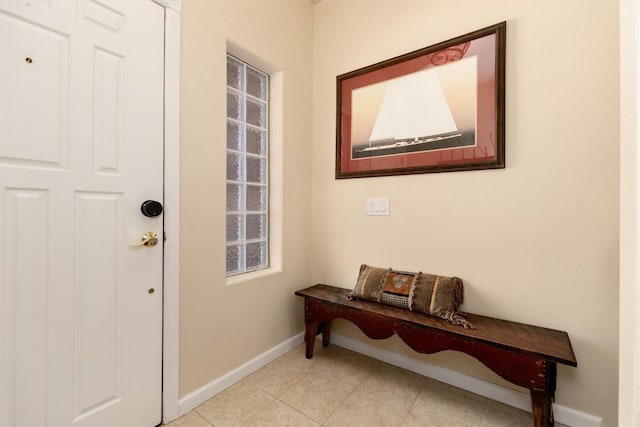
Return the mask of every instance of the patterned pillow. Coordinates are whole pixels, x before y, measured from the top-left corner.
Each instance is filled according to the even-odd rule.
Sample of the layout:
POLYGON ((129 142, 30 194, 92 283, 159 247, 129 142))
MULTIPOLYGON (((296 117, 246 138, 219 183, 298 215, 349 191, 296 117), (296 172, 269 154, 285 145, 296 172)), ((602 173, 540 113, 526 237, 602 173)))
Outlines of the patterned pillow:
POLYGON ((453 324, 461 325, 466 328, 475 329, 473 325, 466 320, 458 310, 463 301, 463 281, 457 277, 448 277, 429 274, 397 271, 390 268, 384 269, 363 264, 360 268, 357 282, 352 292, 347 296, 351 299, 357 298, 394 306, 438 317, 446 320, 453 324))

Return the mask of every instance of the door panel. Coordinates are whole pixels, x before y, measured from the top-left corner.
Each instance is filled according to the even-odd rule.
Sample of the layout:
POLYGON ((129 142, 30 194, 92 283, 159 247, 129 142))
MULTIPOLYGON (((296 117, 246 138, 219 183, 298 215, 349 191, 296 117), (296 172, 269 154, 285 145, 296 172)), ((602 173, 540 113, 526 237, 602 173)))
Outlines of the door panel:
POLYGON ((41 165, 57 168, 65 168, 68 139, 67 126, 68 122, 69 46, 69 37, 35 23, 0 11, 0 26, 3 39, 3 59, 11 59, 13 66, 1 67, 0 74, 3 98, 7 100, 20 100, 15 103, 3 103, 0 131, 3 141, 0 147, 0 164, 11 164, 28 166, 41 165), (33 126, 34 118, 37 118, 38 126, 33 126))
POLYGON ((3 352, 2 365, 7 367, 2 383, 13 386, 15 392, 2 395, 2 400, 15 407, 16 415, 27 424, 38 425, 43 424, 46 357, 47 306, 46 302, 47 278, 38 272, 46 268, 48 239, 47 234, 48 200, 47 191, 9 188, 5 192, 5 216, 7 249, 4 276, 5 281, 15 285, 7 288, 2 296, 3 352), (32 401, 34 405, 26 405, 27 401, 32 401))
POLYGON ((75 383, 74 389, 76 417, 82 417, 96 408, 116 403, 120 395, 119 379, 121 375, 120 364, 118 359, 123 307, 119 297, 123 291, 120 287, 122 283, 122 262, 119 255, 122 244, 118 231, 121 227, 122 217, 122 194, 86 193, 76 193, 75 208, 75 279, 76 287, 74 291, 75 306, 74 327, 75 337, 74 371, 75 383), (94 225, 101 224, 98 231, 94 225))
POLYGON ((131 248, 149 230, 162 236, 163 216, 148 218, 140 213, 140 204, 149 199, 163 201, 163 65, 164 9, 149 0, 3 0, 0 4, 0 134, 0 372, 0 425, 156 425, 161 421, 162 246, 131 248))

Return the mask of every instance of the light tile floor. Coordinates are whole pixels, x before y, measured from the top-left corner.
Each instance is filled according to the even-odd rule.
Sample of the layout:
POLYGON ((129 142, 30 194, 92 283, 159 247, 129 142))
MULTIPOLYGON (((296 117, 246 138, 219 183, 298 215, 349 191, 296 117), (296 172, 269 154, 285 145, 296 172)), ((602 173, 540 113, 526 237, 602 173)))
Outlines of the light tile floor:
POLYGON ((286 426, 299 427, 324 426, 365 427, 388 426, 408 427, 471 426, 478 427, 533 426, 531 414, 474 394, 364 356, 333 345, 324 349, 319 343, 311 360, 305 358, 302 344, 168 425, 172 427, 209 427, 254 426, 275 427, 286 426))

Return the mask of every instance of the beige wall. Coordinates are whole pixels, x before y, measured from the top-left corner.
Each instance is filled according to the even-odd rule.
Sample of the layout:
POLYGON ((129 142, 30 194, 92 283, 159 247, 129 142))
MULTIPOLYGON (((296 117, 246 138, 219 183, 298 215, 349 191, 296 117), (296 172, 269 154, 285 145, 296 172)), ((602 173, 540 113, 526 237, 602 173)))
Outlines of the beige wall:
MULTIPOLYGON (((570 333, 579 368, 559 367, 557 403, 604 418, 605 425, 616 425, 618 340, 618 129, 619 107, 618 6, 616 2, 592 1, 587 8, 582 0, 545 0, 524 2, 509 0, 473 1, 402 0, 382 1, 325 0, 314 6, 314 116, 312 281, 353 287, 360 263, 460 276, 465 280, 465 310, 565 330, 570 333), (505 20, 507 24, 506 169, 379 178, 334 180, 335 126, 335 79, 337 75, 505 20), (366 217, 365 199, 378 196, 390 196, 391 217, 366 217)), ((502 380, 471 358, 451 352, 421 356, 406 349, 396 338, 378 344, 431 363, 435 363, 502 384, 502 380)), ((358 329, 337 321, 336 332, 366 341, 358 329)))
POLYGON ((302 311, 292 292, 309 282, 310 222, 311 115, 312 61, 312 6, 310 2, 294 1, 265 2, 232 0, 183 0, 182 25, 181 108, 181 187, 180 346, 180 397, 184 396, 300 332, 303 324, 302 311), (272 176, 272 184, 283 196, 272 204, 273 214, 284 222, 284 230, 271 229, 283 252, 281 272, 230 286, 225 285, 225 264, 226 92, 225 88, 227 42, 235 53, 252 56, 270 73, 275 73, 283 88, 278 107, 286 119, 281 130, 273 129, 276 139, 271 147, 282 172, 272 176))
MULTIPOLYGON (((614 2, 597 1, 586 8, 581 0, 521 2, 510 0, 455 0, 325 0, 316 5, 300 0, 184 0, 182 14, 180 372, 180 397, 217 378, 302 330, 301 302, 291 296, 296 288, 318 281, 352 287, 361 263, 461 276, 465 281, 465 310, 569 331, 579 363, 578 369, 559 367, 557 403, 605 418, 605 425, 616 425, 618 298, 618 5, 614 2), (335 142, 335 79, 336 75, 502 21, 507 20, 507 169, 499 170, 342 180, 334 180, 335 142), (284 197, 277 210, 285 225, 282 232, 283 272, 228 287, 224 278, 225 110, 225 54, 228 44, 266 60, 269 70, 283 78, 282 183, 284 197), (390 196, 390 217, 366 217, 365 197, 390 196)), ((416 355, 394 338, 377 344, 417 358, 505 385, 503 381, 466 355, 449 352, 433 355, 416 355)), ((366 341, 358 330, 338 321, 336 332, 366 341)))

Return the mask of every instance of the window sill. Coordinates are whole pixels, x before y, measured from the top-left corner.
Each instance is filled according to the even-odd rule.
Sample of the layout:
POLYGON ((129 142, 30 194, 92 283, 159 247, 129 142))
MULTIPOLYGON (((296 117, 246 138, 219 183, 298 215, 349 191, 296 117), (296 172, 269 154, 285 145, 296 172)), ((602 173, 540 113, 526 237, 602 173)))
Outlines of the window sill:
POLYGON ((283 272, 280 268, 272 267, 268 268, 250 272, 238 274, 236 275, 227 277, 225 284, 227 286, 232 286, 251 281, 274 275, 283 272))

